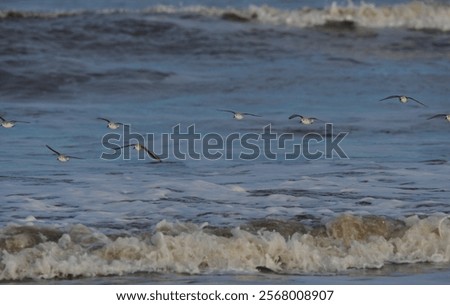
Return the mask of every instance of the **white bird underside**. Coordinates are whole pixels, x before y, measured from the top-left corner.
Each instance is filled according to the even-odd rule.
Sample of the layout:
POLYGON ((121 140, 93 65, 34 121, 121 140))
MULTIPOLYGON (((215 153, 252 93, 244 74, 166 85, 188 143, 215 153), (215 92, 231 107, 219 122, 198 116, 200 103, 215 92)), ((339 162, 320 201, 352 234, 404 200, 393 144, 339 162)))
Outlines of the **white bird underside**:
POLYGON ((253 113, 241 112, 234 111, 232 110, 218 109, 218 111, 228 112, 233 114, 233 118, 237 120, 242 120, 246 116, 261 117, 260 115, 252 114, 253 113))
POLYGON ((61 162, 66 162, 70 160, 71 159, 83 159, 81 158, 76 157, 72 156, 69 156, 61 153, 52 148, 48 145, 45 146, 55 154, 57 155, 57 160, 61 162))
POLYGON ((387 97, 386 97, 380 100, 381 101, 387 100, 390 99, 397 99, 402 103, 406 103, 410 100, 411 100, 425 107, 429 107, 428 106, 414 98, 408 96, 402 95, 392 95, 387 97))

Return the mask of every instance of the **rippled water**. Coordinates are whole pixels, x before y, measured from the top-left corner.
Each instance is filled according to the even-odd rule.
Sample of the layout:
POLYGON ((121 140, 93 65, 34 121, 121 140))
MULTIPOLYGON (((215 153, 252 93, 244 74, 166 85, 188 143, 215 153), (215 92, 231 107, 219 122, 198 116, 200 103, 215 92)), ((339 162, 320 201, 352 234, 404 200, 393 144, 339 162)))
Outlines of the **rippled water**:
MULTIPOLYGON (((37 6, 29 1, 2 1, 0 8, 0 114, 4 119, 21 121, 13 128, 0 128, 0 198, 0 280, 5 282, 44 283, 266 283, 276 279, 278 283, 352 283, 364 280, 370 283, 448 283, 450 253, 448 121, 428 117, 449 111, 450 7, 444 2, 377 1, 370 4, 321 3, 307 9, 308 4, 288 1, 250 2, 203 2, 168 3, 127 1, 63 4, 48 0, 37 6), (187 154, 190 144, 164 140, 178 129, 185 134, 190 126, 203 138, 212 134, 222 137, 252 135, 258 137, 245 148, 234 142, 224 150, 212 150, 223 154, 218 160, 177 158, 177 150, 187 154), (301 156, 288 161, 284 155, 313 134, 309 152, 323 151, 339 133, 346 134, 339 144, 345 156, 334 154, 313 161, 301 156), (154 139, 144 143, 164 159, 159 163, 126 147, 118 160, 107 160, 101 157, 115 152, 107 147, 124 144, 124 135, 154 139), (267 151, 262 136, 269 126, 277 141, 284 135, 286 145, 267 151), (310 127, 287 118, 294 113, 321 119, 310 127), (405 104, 380 98, 396 94, 412 96, 428 107, 411 101, 405 104), (239 121, 220 109, 231 109, 260 115, 239 121), (105 117, 126 124, 125 128, 110 131, 98 117, 105 117), (78 158, 62 164, 45 145, 78 158), (240 160, 240 153, 249 153, 256 149, 261 153, 253 160, 240 160), (119 137, 119 141, 107 141, 113 132, 119 137), (332 122, 333 133, 324 126, 332 122)), ((206 143, 199 140, 190 148, 201 153, 206 143)))

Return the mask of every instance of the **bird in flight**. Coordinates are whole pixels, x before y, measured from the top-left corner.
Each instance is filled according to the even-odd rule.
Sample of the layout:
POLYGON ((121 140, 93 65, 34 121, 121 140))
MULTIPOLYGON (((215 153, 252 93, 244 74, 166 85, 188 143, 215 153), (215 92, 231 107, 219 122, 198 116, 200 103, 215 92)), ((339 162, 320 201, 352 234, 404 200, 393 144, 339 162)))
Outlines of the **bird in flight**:
POLYGON ((402 103, 406 103, 410 100, 411 100, 425 107, 429 107, 428 106, 414 98, 408 96, 402 95, 391 95, 393 96, 389 96, 382 99, 379 101, 383 101, 389 99, 397 99, 402 103))
POLYGON ((61 162, 66 162, 70 160, 71 159, 83 159, 81 158, 75 157, 66 155, 59 152, 47 145, 46 146, 47 148, 57 155, 57 160, 61 162))
POLYGON ((429 117, 428 120, 436 118, 442 118, 450 122, 450 114, 436 114, 436 115, 429 117))
POLYGON ((105 121, 108 123, 107 126, 109 128, 113 130, 115 130, 119 128, 119 127, 123 125, 123 124, 118 122, 114 122, 105 118, 99 117, 97 119, 105 121))
POLYGON ((316 121, 322 121, 314 117, 308 117, 297 114, 293 114, 288 118, 291 119, 298 117, 300 118, 300 123, 306 125, 310 125, 314 123, 316 121))
POLYGON ((246 115, 248 116, 261 117, 260 115, 252 114, 253 113, 242 112, 238 112, 230 110, 220 109, 217 110, 220 111, 233 113, 233 118, 237 120, 243 120, 246 115))
POLYGON ((15 126, 17 122, 18 123, 29 123, 31 122, 23 121, 11 120, 7 120, 2 117, 0 117, 1 122, 1 126, 5 128, 11 128, 15 126))
POLYGON ((152 158, 160 162, 162 162, 162 161, 158 155, 157 155, 146 147, 143 145, 138 143, 136 144, 131 144, 125 145, 116 149, 122 149, 128 147, 132 147, 137 151, 143 150, 144 151, 152 158))

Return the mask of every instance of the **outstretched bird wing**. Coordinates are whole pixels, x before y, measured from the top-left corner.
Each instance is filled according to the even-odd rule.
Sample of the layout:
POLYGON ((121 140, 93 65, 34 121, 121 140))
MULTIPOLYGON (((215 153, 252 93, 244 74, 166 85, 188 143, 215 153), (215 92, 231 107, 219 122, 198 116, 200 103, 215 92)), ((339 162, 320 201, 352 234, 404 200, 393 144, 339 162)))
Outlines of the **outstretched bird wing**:
POLYGON ((400 98, 400 96, 398 95, 393 95, 386 97, 380 100, 381 101, 383 101, 389 99, 396 98, 400 98))
POLYGON ((111 122, 111 121, 105 118, 99 117, 97 119, 105 121, 109 123, 111 122))
POLYGON ((407 98, 416 102, 426 107, 428 107, 428 106, 414 98, 410 97, 407 96, 407 98))
POLYGON ((428 120, 436 118, 443 118, 447 117, 447 114, 439 114, 432 116, 427 119, 428 120))
POLYGON ((66 155, 66 157, 73 159, 81 159, 79 160, 84 159, 82 158, 71 156, 66 155))
POLYGON ((288 118, 291 119, 297 117, 303 118, 304 117, 298 114, 293 114, 288 118))
POLYGON ((257 117, 262 117, 259 115, 253 114, 251 113, 247 113, 245 112, 241 114, 246 115, 257 117))
POLYGON ((53 152, 58 155, 61 155, 59 152, 50 147, 51 146, 46 145, 47 148, 53 152))
POLYGON ((150 157, 156 160, 161 161, 161 159, 153 152, 148 149, 149 148, 143 147, 143 149, 147 152, 150 157))
POLYGON ((236 112, 231 110, 221 109, 216 109, 219 111, 227 112, 231 113, 236 114, 236 112))

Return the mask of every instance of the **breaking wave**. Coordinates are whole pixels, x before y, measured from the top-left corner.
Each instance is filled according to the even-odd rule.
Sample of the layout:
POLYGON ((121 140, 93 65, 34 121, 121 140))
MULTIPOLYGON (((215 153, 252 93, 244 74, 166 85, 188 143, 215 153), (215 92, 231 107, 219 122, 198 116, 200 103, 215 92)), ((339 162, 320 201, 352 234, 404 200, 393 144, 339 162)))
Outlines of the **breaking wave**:
POLYGON ((297 221, 255 220, 240 227, 228 228, 211 227, 206 224, 176 223, 162 221, 156 225, 153 231, 134 235, 108 236, 84 225, 76 225, 66 230, 29 226, 10 226, 0 230, 0 281, 32 279, 87 277, 130 274, 139 272, 186 273, 191 274, 214 273, 252 273, 267 271, 285 274, 319 274, 339 273, 351 269, 381 268, 393 264, 412 264, 425 262, 450 263, 450 220, 448 215, 433 215, 423 218, 413 216, 400 220, 377 216, 356 216, 345 214, 311 227, 302 224, 297 221))
POLYGON ((442 3, 424 3, 415 1, 409 3, 390 6, 379 6, 369 3, 352 4, 352 2, 344 6, 334 3, 326 8, 309 8, 305 7, 294 10, 288 10, 267 6, 251 5, 246 9, 234 8, 226 8, 199 6, 178 6, 160 5, 137 11, 125 9, 108 9, 96 11, 87 11, 35 12, 7 11, 0 11, 0 18, 59 18, 87 14, 115 14, 132 13, 155 14, 188 14, 194 16, 216 17, 232 21, 243 22, 259 22, 265 24, 281 25, 302 28, 306 27, 323 26, 340 24, 373 28, 404 28, 420 30, 431 30, 450 31, 450 5, 442 3))

